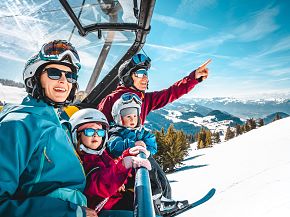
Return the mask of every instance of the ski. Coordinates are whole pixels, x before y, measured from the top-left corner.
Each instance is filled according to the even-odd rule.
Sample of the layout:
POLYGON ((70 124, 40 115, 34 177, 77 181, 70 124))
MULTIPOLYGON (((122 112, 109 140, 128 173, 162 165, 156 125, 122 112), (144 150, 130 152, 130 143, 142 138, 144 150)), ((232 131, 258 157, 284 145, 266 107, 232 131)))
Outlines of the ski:
POLYGON ((202 204, 206 202, 210 199, 212 198, 216 191, 215 187, 214 189, 213 187, 207 194, 200 199, 184 207, 173 212, 167 214, 163 214, 164 217, 171 217, 176 216, 189 210, 202 204))

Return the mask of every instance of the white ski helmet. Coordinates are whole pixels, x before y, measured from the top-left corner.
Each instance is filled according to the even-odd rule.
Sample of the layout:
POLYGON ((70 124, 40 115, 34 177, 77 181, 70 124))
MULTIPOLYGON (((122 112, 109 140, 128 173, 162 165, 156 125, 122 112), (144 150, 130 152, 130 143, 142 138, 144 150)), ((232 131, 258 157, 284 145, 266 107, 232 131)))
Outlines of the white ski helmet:
POLYGON ((129 108, 136 108, 138 113, 138 122, 137 126, 140 126, 141 120, 140 121, 141 107, 142 101, 139 96, 134 93, 128 92, 129 93, 124 93, 114 104, 112 108, 111 114, 116 124, 122 126, 122 118, 121 114, 122 110, 129 108))
POLYGON ((107 120, 104 114, 98 110, 96 109, 90 108, 86 108, 78 111, 74 113, 71 117, 69 121, 72 127, 72 134, 73 142, 76 147, 77 143, 77 131, 80 126, 86 123, 97 123, 102 125, 103 129, 107 130, 106 131, 106 134, 98 150, 93 150, 89 148, 88 148, 82 144, 80 145, 80 149, 85 152, 87 153, 101 155, 106 147, 105 145, 108 139, 108 133, 109 125, 107 120))
POLYGON ((70 67, 73 72, 77 73, 81 67, 79 57, 77 52, 70 42, 63 40, 54 40, 43 45, 40 51, 35 55, 30 58, 27 62, 24 68, 23 74, 23 78, 26 89, 26 92, 36 99, 44 99, 47 103, 56 107, 61 107, 59 106, 67 105, 73 101, 76 89, 78 88, 77 83, 74 83, 70 94, 65 102, 54 102, 46 97, 41 86, 39 77, 45 66, 49 65, 54 63, 64 65, 70 67))

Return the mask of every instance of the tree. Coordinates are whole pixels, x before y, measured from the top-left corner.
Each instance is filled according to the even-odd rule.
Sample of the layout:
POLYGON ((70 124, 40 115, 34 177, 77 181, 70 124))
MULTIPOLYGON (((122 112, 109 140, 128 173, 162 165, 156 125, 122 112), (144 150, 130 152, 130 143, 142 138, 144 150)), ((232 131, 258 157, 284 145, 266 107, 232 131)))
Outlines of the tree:
POLYGON ((195 136, 196 135, 189 134, 187 136, 186 134, 187 141, 191 143, 195 142, 196 141, 195 136))
POLYGON ((26 87, 25 86, 24 84, 20 82, 16 82, 12 80, 6 79, 4 79, 0 78, 0 83, 6 86, 12 86, 22 88, 26 87))
POLYGON ((213 135, 213 142, 216 143, 220 143, 221 142, 220 137, 220 136, 219 132, 214 132, 213 135))
POLYGON ((201 149, 205 148, 205 146, 203 142, 203 140, 200 140, 197 145, 198 150, 199 149, 201 149))
POLYGON ((230 126, 228 126, 225 137, 225 140, 229 140, 235 137, 235 135, 234 131, 231 130, 230 126))
POLYGON ((258 123, 259 127, 264 126, 264 121, 261 117, 258 121, 258 123))
POLYGON ((278 112, 277 112, 273 120, 273 122, 278 120, 282 118, 281 117, 278 112))
POLYGON ((166 133, 165 134, 164 129, 161 129, 161 131, 157 131, 155 132, 156 138, 156 140, 158 144, 158 151, 156 155, 154 157, 156 160, 160 165, 165 172, 169 172, 174 170, 178 165, 182 165, 182 161, 184 160, 184 157, 188 155, 188 151, 190 147, 186 134, 182 131, 175 130, 173 125, 171 124, 166 133))
POLYGON ((249 125, 251 130, 254 129, 256 129, 256 121, 252 118, 251 118, 247 121, 249 121, 249 125))
POLYGON ((251 129, 248 119, 244 126, 244 132, 249 132, 251 129))
POLYGON ((236 136, 243 134, 242 133, 241 125, 237 124, 235 127, 236 131, 236 136))
POLYGON ((205 146, 208 147, 212 147, 212 138, 211 140, 212 135, 210 131, 208 130, 206 131, 205 146))

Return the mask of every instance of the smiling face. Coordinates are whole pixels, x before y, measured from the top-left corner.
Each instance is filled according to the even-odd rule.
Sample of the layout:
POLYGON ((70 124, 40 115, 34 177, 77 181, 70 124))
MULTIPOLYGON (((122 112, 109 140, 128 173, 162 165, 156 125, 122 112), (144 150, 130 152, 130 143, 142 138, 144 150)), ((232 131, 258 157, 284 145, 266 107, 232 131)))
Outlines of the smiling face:
POLYGON ((132 77, 134 86, 140 91, 144 91, 146 90, 148 85, 148 81, 149 81, 147 76, 145 75, 141 78, 137 77, 134 72, 131 76, 132 77))
MULTIPOLYGON (((86 146, 86 147, 94 150, 98 148, 102 143, 102 137, 99 137, 96 132, 93 136, 89 137, 90 136, 85 136, 84 132, 81 132, 81 137, 80 137, 82 144, 86 146)), ((102 125, 97 123, 92 123, 89 128, 96 129, 102 129, 102 125)))
POLYGON ((66 78, 64 73, 62 73, 62 75, 59 80, 54 80, 49 78, 45 69, 50 68, 57 68, 57 69, 69 72, 72 70, 67 66, 56 64, 51 64, 46 66, 41 75, 40 78, 41 85, 44 90, 46 97, 55 102, 64 102, 67 98, 69 95, 72 88, 72 83, 69 83, 66 78))

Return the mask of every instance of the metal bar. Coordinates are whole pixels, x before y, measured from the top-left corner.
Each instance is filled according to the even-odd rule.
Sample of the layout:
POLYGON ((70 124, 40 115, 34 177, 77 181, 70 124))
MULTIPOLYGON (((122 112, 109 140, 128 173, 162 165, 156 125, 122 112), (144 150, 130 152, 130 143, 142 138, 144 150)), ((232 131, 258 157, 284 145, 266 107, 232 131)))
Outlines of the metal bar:
MULTIPOLYGON (((108 32, 105 42, 102 49, 100 53, 97 61, 94 68, 93 72, 91 76, 88 84, 85 91, 87 95, 88 94, 89 94, 95 86, 102 69, 104 64, 112 45, 112 42, 115 36, 115 32, 114 31, 112 32, 108 32)), ((110 16, 110 21, 116 21, 117 19, 117 15, 114 14, 110 16)))
POLYGON ((100 29, 102 30, 115 31, 122 31, 129 30, 133 31, 141 28, 140 27, 140 26, 134 23, 95 23, 97 24, 93 24, 85 26, 84 29, 87 33, 96 31, 100 29))
MULTIPOLYGON (((155 217, 155 215, 152 197, 150 179, 148 170, 145 168, 141 167, 137 169, 137 170, 135 178, 135 183, 134 192, 135 196, 134 201, 134 217, 155 217)), ((146 155, 142 152, 138 153, 138 157, 140 157, 144 159, 146 159, 146 155)))
POLYGON ((91 92, 83 101, 80 106, 84 106, 84 107, 89 105, 90 107, 97 106, 104 97, 112 92, 117 86, 119 82, 118 75, 118 69, 122 63, 130 58, 142 48, 145 42, 147 34, 150 32, 150 24, 155 4, 155 0, 142 0, 139 14, 139 18, 138 29, 134 31, 136 31, 136 38, 134 43, 127 52, 115 66, 102 80, 91 92))
POLYGON ((62 5, 73 22, 78 29, 80 34, 80 35, 85 36, 86 34, 86 32, 81 24, 70 6, 67 1, 68 0, 59 0, 62 5))

